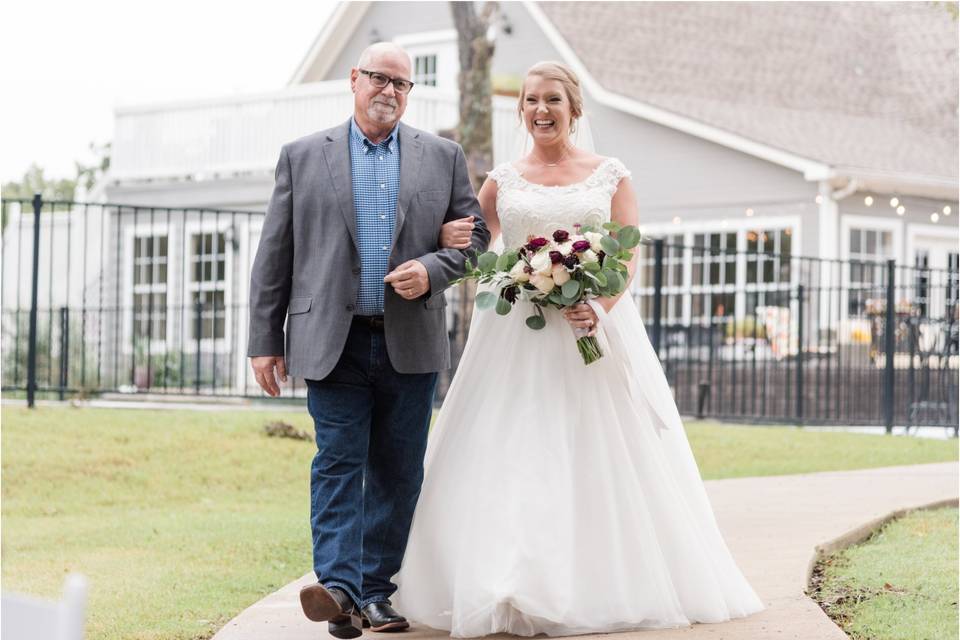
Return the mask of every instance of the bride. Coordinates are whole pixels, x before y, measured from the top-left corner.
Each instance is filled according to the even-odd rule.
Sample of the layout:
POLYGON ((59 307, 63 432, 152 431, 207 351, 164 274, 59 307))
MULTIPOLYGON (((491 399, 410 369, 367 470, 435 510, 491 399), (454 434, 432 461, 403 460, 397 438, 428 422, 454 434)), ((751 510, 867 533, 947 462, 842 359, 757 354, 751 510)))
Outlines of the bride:
MULTIPOLYGON (((546 309, 547 326, 538 332, 525 326, 526 308, 501 316, 491 311, 476 311, 460 363, 430 436, 425 461, 425 476, 398 582, 396 605, 412 619, 462 638, 502 632, 525 636, 543 633, 554 636, 720 622, 761 611, 764 606, 738 569, 720 534, 670 390, 630 293, 561 311, 546 309), (583 365, 571 327, 596 333, 606 355, 589 366, 583 365)), ((571 145, 570 134, 583 110, 578 78, 562 64, 547 62, 532 66, 525 79, 518 108, 533 141, 532 151, 518 162, 495 167, 477 195, 493 238, 500 232, 508 249, 578 222, 637 224, 638 211, 629 171, 616 158, 603 158, 571 145)), ((444 228, 443 243, 452 246, 469 233, 469 222, 444 228)))

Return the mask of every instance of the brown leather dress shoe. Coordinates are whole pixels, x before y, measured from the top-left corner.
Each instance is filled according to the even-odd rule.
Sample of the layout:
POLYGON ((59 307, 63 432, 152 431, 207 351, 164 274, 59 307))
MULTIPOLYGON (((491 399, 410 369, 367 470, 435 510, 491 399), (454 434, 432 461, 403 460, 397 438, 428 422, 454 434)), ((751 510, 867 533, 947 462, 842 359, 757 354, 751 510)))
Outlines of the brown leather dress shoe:
POLYGON ((300 592, 300 599, 302 608, 307 618, 313 621, 328 621, 328 630, 331 636, 339 639, 346 640, 359 637, 362 633, 362 623, 360 614, 350 596, 341 589, 334 587, 328 589, 319 583, 303 587, 300 592))

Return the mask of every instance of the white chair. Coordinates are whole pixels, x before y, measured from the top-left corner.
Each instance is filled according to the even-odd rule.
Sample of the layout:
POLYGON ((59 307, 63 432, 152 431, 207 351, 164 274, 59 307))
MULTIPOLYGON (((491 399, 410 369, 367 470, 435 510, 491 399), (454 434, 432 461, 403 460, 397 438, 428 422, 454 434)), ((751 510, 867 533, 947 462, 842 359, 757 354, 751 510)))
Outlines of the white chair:
POLYGON ((71 574, 66 578, 62 600, 56 601, 47 600, 19 594, 3 593, 0 608, 0 636, 5 640, 82 640, 84 636, 85 613, 87 596, 87 580, 80 574, 71 574))

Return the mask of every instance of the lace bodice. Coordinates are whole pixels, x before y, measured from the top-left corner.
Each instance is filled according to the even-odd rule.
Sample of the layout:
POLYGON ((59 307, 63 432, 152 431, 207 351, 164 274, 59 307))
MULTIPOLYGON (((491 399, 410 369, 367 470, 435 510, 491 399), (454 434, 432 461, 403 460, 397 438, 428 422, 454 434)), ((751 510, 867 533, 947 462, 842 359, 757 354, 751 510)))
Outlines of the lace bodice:
POLYGON ((621 179, 631 174, 617 158, 605 158, 586 179, 569 185, 547 186, 527 181, 511 163, 501 163, 488 174, 497 184, 496 202, 504 247, 513 248, 525 242, 529 235, 547 236, 562 228, 572 231, 573 223, 600 225, 610 220, 612 198, 621 179))

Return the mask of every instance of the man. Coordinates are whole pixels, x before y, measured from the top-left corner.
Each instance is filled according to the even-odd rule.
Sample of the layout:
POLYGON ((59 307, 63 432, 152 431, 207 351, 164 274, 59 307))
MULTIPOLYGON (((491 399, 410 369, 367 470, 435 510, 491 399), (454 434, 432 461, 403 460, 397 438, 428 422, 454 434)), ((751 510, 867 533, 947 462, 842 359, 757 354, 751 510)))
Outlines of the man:
POLYGON ((398 631, 410 626, 388 601, 396 588, 390 579, 399 570, 423 476, 423 459, 438 371, 450 367, 444 291, 451 280, 463 274, 467 254, 484 251, 489 239, 459 145, 400 123, 412 85, 410 57, 395 44, 377 43, 364 51, 350 77, 355 105, 354 116, 344 124, 285 145, 280 152, 276 178, 252 272, 249 354, 258 384, 272 397, 280 394, 279 382, 291 375, 306 378, 308 409, 315 422, 317 451, 311 469, 311 521, 316 584, 305 587, 299 596, 307 618, 328 622, 331 636, 354 639, 368 623, 374 631, 398 631), (470 250, 439 249, 437 244, 442 224, 459 219, 474 220, 470 250))

